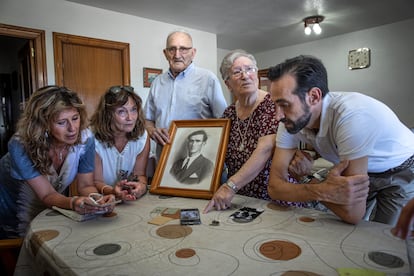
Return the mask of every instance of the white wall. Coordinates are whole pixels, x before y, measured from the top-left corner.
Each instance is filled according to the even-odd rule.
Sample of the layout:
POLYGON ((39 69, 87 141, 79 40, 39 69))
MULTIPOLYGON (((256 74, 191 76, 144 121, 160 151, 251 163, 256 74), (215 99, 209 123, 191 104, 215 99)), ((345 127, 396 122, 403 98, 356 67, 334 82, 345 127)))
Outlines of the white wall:
MULTIPOLYGON (((273 50, 255 54, 260 69, 276 65, 288 58, 301 54, 309 54, 320 58, 324 63, 328 71, 328 78, 330 91, 355 91, 364 93, 382 101, 395 111, 400 120, 409 127, 414 127, 414 84, 414 37, 413 33, 414 25, 414 19, 391 24, 312 42, 273 50), (366 46, 371 49, 371 65, 368 69, 352 70, 347 69, 347 55, 349 50, 366 46)), ((224 57, 225 51, 219 51, 219 58, 224 57)))
POLYGON ((44 30, 46 34, 46 55, 48 84, 55 84, 53 49, 53 39, 52 32, 56 32, 116 41, 130 43, 131 84, 142 98, 146 100, 149 88, 143 88, 142 67, 160 68, 164 71, 168 69, 168 64, 162 52, 165 47, 165 40, 168 34, 172 31, 184 28, 192 34, 194 46, 197 50, 195 65, 209 69, 215 73, 217 69, 217 39, 215 34, 164 23, 83 5, 62 0, 0 0, 0 23, 38 29, 44 30))

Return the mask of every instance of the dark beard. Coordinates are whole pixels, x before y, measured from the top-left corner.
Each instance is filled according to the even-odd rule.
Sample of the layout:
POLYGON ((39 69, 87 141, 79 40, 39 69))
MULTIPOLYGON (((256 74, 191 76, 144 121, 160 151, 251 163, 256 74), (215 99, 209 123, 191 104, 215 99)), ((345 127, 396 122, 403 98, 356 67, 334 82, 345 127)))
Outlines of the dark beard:
POLYGON ((309 112, 309 108, 308 106, 304 106, 304 115, 301 116, 298 120, 294 121, 284 118, 281 120, 279 120, 285 124, 285 127, 289 134, 295 134, 299 132, 301 130, 306 127, 306 126, 309 122, 311 118, 311 113, 309 112), (287 126, 287 122, 290 125, 292 126, 287 126))

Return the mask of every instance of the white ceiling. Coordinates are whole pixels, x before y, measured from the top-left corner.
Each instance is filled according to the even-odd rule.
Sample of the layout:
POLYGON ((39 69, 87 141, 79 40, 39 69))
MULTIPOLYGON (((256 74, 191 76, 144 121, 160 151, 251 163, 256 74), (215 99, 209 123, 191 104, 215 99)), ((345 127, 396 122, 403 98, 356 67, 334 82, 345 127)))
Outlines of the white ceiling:
POLYGON ((154 20, 217 34, 218 48, 227 49, 242 48, 252 53, 256 53, 272 49, 278 48, 374 27, 408 19, 414 18, 414 0, 408 0, 272 0, 66 0, 73 2, 133 15, 154 20), (304 36, 302 19, 312 15, 325 15, 325 20, 320 24, 323 30, 322 34, 318 36, 313 35, 309 36, 304 36))

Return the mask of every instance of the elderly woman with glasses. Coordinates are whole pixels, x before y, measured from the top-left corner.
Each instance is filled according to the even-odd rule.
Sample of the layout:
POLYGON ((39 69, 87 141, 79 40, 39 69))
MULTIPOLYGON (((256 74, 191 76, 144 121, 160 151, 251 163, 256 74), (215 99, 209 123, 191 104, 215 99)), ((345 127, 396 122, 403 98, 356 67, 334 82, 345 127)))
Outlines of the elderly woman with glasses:
MULTIPOLYGON (((267 200, 271 200, 267 190, 271 161, 275 145, 275 141, 278 122, 275 118, 275 106, 268 92, 258 89, 258 82, 257 65, 254 56, 242 50, 234 50, 227 54, 221 63, 220 72, 227 87, 237 101, 224 110, 223 117, 231 119, 231 125, 229 141, 225 158, 229 178, 215 193, 213 197, 204 210, 205 214, 212 209, 223 210, 230 207, 232 199, 236 193, 243 195, 267 200)), ((297 203, 278 201, 277 203, 284 205, 302 205, 297 203)))
POLYGON ((91 120, 91 127, 95 137, 95 169, 94 176, 96 185, 102 194, 114 194, 118 199, 127 200, 135 200, 142 196, 147 190, 147 183, 146 168, 150 147, 149 138, 145 129, 145 121, 142 109, 142 100, 134 91, 132 87, 128 86, 112 86, 101 98, 99 104, 91 120))
POLYGON ((45 208, 54 206, 65 209, 71 209, 80 214, 87 214, 109 212, 113 211, 115 196, 101 196, 98 203, 89 196, 98 192, 93 180, 94 161, 95 149, 93 135, 87 128, 87 119, 84 105, 76 93, 64 87, 48 86, 39 89, 32 94, 17 125, 17 131, 8 143, 8 152, 0 161, 0 239, 24 236, 31 220, 45 208), (68 186, 76 179, 79 196, 66 197, 68 186))

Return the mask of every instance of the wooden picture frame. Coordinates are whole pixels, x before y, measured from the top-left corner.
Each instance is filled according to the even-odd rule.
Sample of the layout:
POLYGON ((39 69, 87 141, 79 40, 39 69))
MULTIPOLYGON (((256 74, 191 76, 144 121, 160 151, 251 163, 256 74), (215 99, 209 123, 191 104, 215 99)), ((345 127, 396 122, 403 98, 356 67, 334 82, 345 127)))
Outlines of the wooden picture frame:
POLYGON ((150 87, 152 82, 158 75, 162 74, 162 69, 144 67, 143 70, 143 86, 146 87, 150 87))
POLYGON ((220 183, 229 136, 230 126, 230 119, 201 119, 199 120, 180 120, 172 121, 171 126, 169 131, 171 143, 164 146, 153 178, 151 184, 150 193, 164 195, 196 198, 211 199, 221 183, 220 183), (185 158, 190 148, 194 151, 201 148, 201 156, 188 165, 188 169, 185 169, 186 163, 185 158), (203 141, 204 136, 203 132, 208 135, 206 141, 203 141))

